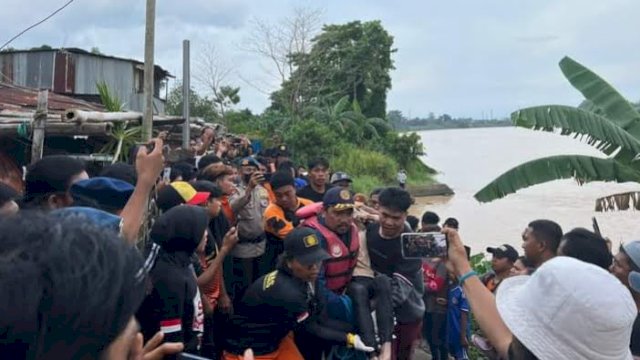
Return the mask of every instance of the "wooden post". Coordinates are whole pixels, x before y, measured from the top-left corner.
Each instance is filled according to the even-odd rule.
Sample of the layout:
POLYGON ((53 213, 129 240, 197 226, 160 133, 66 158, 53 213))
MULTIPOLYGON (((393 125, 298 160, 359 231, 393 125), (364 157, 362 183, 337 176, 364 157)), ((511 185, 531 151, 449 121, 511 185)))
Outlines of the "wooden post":
POLYGON ((154 89, 154 49, 155 27, 155 16, 156 0, 146 0, 146 17, 145 40, 144 78, 144 100, 145 98, 144 114, 142 124, 142 137, 144 141, 148 141, 152 135, 153 111, 154 89))
POLYGON ((45 136, 45 131, 48 109, 48 90, 40 90, 38 94, 37 107, 33 122, 33 133, 31 151, 31 163, 34 163, 41 159, 43 155, 43 151, 45 136))
POLYGON ((185 120, 182 130, 182 148, 186 150, 189 149, 190 143, 190 120, 189 122, 190 113, 190 44, 189 40, 184 40, 183 43, 183 109, 183 116, 185 120))

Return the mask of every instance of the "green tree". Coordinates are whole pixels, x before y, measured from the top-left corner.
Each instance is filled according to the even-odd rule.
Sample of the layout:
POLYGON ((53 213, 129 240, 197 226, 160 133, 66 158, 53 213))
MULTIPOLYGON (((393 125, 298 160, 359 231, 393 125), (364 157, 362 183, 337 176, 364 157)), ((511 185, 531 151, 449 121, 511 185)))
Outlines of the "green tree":
POLYGON ((339 138, 336 133, 331 127, 313 120, 308 119, 294 122, 283 135, 282 138, 286 144, 288 144, 298 164, 307 164, 310 159, 318 157, 332 158, 336 153, 341 142, 335 140, 339 138))
POLYGON ((216 104, 219 111, 219 116, 223 119, 225 119, 226 112, 230 107, 239 103, 240 99, 239 93, 240 89, 239 87, 221 86, 219 90, 214 94, 213 102, 216 104))
POLYGON ((391 128, 384 119, 376 118, 369 118, 363 114, 357 101, 355 100, 350 104, 348 96, 343 96, 335 105, 321 107, 313 106, 308 109, 311 117, 327 125, 337 128, 337 132, 341 135, 349 135, 351 140, 358 143, 362 141, 378 139, 385 136, 387 132, 391 130, 391 128))
POLYGON ((394 131, 387 134, 384 143, 384 152, 391 156, 395 160, 396 160, 401 167, 407 168, 412 161, 418 159, 419 156, 424 155, 424 147, 418 134, 414 132, 400 135, 394 131))
POLYGON ((388 122, 392 127, 397 129, 398 128, 402 127, 407 120, 404 116, 402 112, 399 110, 392 110, 388 112, 387 117, 386 117, 388 122))
POLYGON ((291 55, 295 70, 283 84, 281 89, 271 95, 272 108, 286 111, 299 117, 309 105, 324 106, 337 103, 343 96, 349 96, 349 102, 357 101, 366 117, 384 118, 386 114, 386 95, 391 86, 390 70, 394 69, 391 54, 396 50, 392 48, 393 37, 388 34, 379 21, 364 22, 356 21, 341 25, 326 25, 320 35, 313 39, 310 53, 300 53, 291 55))
MULTIPOLYGON (((540 106, 518 110, 511 115, 513 123, 518 126, 535 130, 550 131, 561 130, 561 135, 577 137, 593 146, 604 154, 606 158, 577 155, 560 155, 538 159, 519 165, 503 174, 475 194, 476 199, 482 202, 486 202, 501 198, 522 188, 558 179, 575 178, 579 184, 594 181, 640 182, 640 162, 635 161, 640 151, 640 112, 610 85, 596 74, 570 58, 565 56, 560 62, 560 67, 566 78, 591 103, 580 108, 556 105, 540 106)), ((637 201, 639 192, 613 195, 597 200, 596 210, 627 209, 630 201, 636 208, 640 207, 637 201)))
MULTIPOLYGON (((189 98, 190 108, 190 116, 203 118, 206 122, 214 122, 219 120, 220 118, 215 109, 214 101, 205 96, 205 97, 199 95, 198 93, 191 89, 189 98)), ((183 111, 183 102, 182 85, 178 82, 170 91, 166 101, 165 112, 170 115, 181 116, 183 111)))

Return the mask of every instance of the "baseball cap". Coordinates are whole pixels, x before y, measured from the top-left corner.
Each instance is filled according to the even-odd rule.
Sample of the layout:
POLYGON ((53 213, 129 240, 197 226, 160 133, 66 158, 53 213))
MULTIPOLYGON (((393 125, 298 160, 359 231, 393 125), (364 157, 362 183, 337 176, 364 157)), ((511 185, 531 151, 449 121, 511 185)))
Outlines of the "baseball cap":
POLYGON ((121 217, 111 214, 101 210, 87 207, 67 207, 65 208, 57 209, 51 212, 51 216, 58 216, 62 217, 71 216, 76 216, 81 217, 87 220, 97 227, 108 229, 119 232, 122 219, 121 217))
POLYGON ((260 168, 260 164, 255 158, 251 157, 246 157, 242 159, 240 163, 241 166, 253 166, 257 168, 260 168))
POLYGON ((345 181, 352 182, 352 179, 344 172, 336 172, 331 176, 330 180, 331 184, 333 184, 340 181, 345 181))
POLYGON ((274 155, 277 156, 286 157, 290 157, 291 155, 291 154, 287 146, 288 145, 281 145, 277 147, 277 148, 274 155))
POLYGON ((640 272, 635 271, 631 271, 628 276, 628 281, 630 286, 632 290, 638 293, 640 293, 640 272))
POLYGON ((191 205, 199 205, 205 203, 208 199, 211 193, 207 192, 198 192, 194 189, 192 185, 186 182, 182 181, 178 181, 170 184, 180 195, 184 200, 186 204, 191 205))
POLYGON ((323 197, 323 207, 327 208, 332 207, 336 210, 339 211, 350 209, 352 209, 355 207, 352 193, 348 190, 343 188, 338 187, 334 187, 326 191, 323 197))
POLYGON ((329 254, 321 247, 320 242, 314 230, 306 227, 301 227, 293 229, 284 239, 284 252, 291 256, 303 265, 311 265, 325 260, 330 258, 329 254))
POLYGON ((518 259, 519 255, 516 249, 511 246, 507 244, 504 244, 498 247, 488 247, 486 250, 487 252, 492 254, 498 258, 502 258, 507 257, 510 261, 514 262, 518 259))
POLYGON ((87 199, 94 201, 102 207, 112 209, 120 209, 124 208, 135 188, 129 182, 108 177, 96 177, 78 181, 71 186, 70 190, 70 194, 75 201, 81 201, 87 199))
POLYGON ((622 245, 622 248, 624 252, 629 258, 633 264, 636 268, 640 268, 640 241, 630 241, 632 242, 627 242, 622 245))
POLYGON ((601 360, 632 359, 629 346, 633 323, 637 315, 637 309, 629 290, 611 274, 598 266, 565 256, 560 256, 547 261, 530 276, 516 276, 503 280, 497 291, 496 302, 499 314, 508 328, 519 341, 539 359, 569 360, 578 359, 597 359, 601 360))
POLYGON ((161 210, 166 211, 174 207, 182 204, 195 205, 199 205, 205 203, 210 197, 210 192, 199 192, 194 189, 193 186, 186 182, 180 181, 176 181, 167 186, 166 186, 159 190, 156 202, 158 206, 161 210))

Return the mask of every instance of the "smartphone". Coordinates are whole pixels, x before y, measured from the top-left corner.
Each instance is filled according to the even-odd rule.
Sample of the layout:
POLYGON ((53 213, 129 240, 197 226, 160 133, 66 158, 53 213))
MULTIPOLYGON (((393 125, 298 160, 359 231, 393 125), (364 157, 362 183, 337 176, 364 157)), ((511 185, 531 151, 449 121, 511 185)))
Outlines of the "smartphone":
POLYGON ((263 173, 264 182, 268 182, 272 179, 271 178, 272 173, 263 173))
POLYGON ((170 183, 171 175, 171 167, 165 167, 163 171, 163 177, 162 175, 163 181, 164 183, 168 184, 170 183))
POLYGON ((151 142, 147 143, 137 143, 136 149, 136 153, 137 153, 137 149, 142 146, 145 146, 147 150, 147 153, 152 153, 155 148, 155 144, 154 142, 151 142))
POLYGON ((401 244, 402 256, 409 259, 414 258, 439 258, 446 257, 448 249, 446 237, 443 233, 431 232, 429 233, 405 233, 401 235, 401 244))

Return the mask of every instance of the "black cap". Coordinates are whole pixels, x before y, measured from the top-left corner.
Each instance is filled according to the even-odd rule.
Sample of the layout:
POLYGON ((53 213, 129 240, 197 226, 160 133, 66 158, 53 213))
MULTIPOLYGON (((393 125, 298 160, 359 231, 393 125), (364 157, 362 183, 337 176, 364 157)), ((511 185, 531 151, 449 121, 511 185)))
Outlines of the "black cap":
POLYGON ((284 145, 284 144, 277 147, 275 155, 277 156, 284 157, 290 157, 291 155, 291 154, 287 146, 287 145, 284 145))
POLYGON ((516 249, 511 246, 507 244, 504 244, 495 248, 489 246, 486 250, 487 252, 492 254, 498 258, 502 258, 507 257, 510 261, 514 262, 518 259, 519 255, 516 249))
POLYGON ((134 190, 134 186, 127 182, 118 179, 106 177, 96 177, 79 181, 73 184, 70 189, 70 193, 74 200, 79 200, 88 199, 94 201, 99 205, 108 209, 123 209, 128 201, 134 190))
POLYGON ((260 168, 260 163, 253 157, 245 157, 240 161, 240 165, 243 166, 254 166, 252 167, 260 168))
POLYGON ((299 262, 304 265, 311 265, 325 260, 330 258, 329 254, 321 247, 320 242, 314 230, 306 227, 301 227, 293 229, 284 239, 284 252, 299 262))
POLYGON ((327 208, 332 207, 338 211, 350 209, 354 209, 354 201, 352 193, 348 190, 341 187, 333 187, 326 192, 323 197, 323 207, 327 208))

